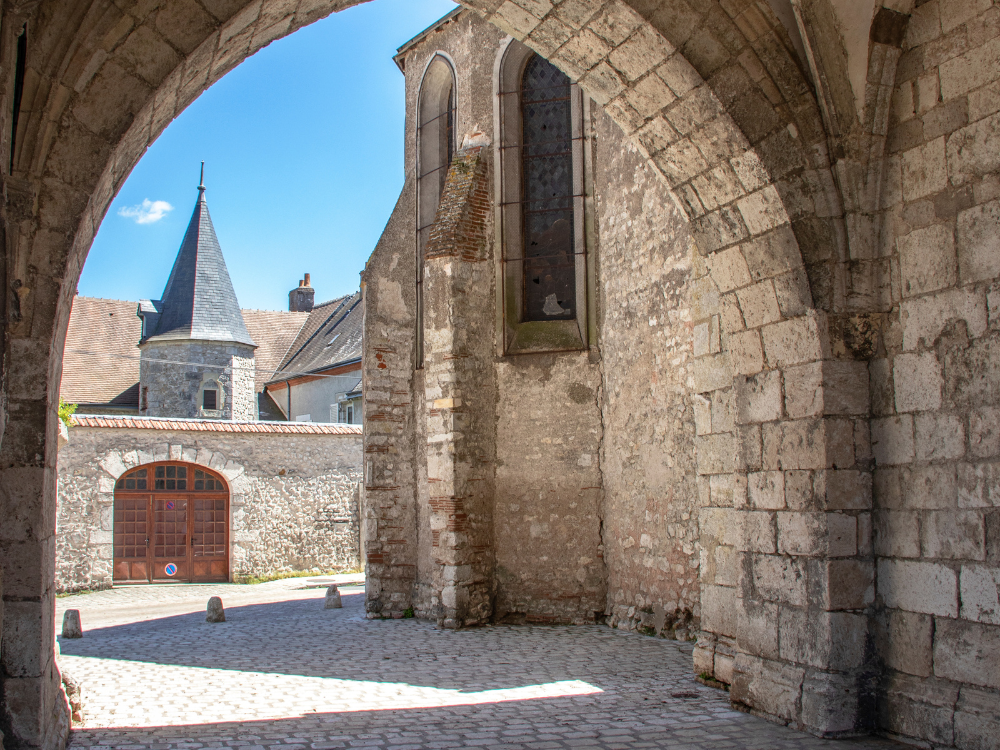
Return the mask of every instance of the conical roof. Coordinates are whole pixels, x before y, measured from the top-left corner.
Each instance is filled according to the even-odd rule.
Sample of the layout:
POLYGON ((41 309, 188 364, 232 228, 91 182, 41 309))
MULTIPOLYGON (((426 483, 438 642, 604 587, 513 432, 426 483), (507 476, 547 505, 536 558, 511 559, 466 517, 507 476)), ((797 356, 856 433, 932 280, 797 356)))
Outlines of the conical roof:
POLYGON ((205 198, 205 188, 202 183, 199 187, 199 197, 161 300, 154 304, 159 314, 154 331, 148 332, 144 341, 185 340, 235 342, 255 346, 245 324, 210 216, 205 198))

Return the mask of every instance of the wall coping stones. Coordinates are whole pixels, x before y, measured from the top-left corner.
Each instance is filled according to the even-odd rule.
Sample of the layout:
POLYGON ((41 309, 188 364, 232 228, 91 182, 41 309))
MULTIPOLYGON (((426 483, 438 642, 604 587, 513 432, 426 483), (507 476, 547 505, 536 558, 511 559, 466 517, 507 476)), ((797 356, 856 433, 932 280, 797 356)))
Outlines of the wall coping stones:
POLYGON ((76 427, 150 429, 155 430, 277 434, 310 434, 361 435, 364 428, 360 425, 302 422, 224 421, 199 419, 156 418, 124 416, 100 416, 72 415, 71 426, 76 427))

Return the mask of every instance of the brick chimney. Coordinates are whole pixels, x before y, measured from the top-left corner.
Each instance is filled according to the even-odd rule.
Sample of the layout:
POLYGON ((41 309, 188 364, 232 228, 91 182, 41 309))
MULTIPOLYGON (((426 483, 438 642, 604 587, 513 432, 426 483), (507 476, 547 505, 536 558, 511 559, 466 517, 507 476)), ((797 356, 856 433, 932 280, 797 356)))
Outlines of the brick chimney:
POLYGON ((305 273, 304 279, 300 280, 298 287, 289 292, 289 311, 296 312, 308 312, 313 309, 315 292, 310 285, 310 273, 305 273))

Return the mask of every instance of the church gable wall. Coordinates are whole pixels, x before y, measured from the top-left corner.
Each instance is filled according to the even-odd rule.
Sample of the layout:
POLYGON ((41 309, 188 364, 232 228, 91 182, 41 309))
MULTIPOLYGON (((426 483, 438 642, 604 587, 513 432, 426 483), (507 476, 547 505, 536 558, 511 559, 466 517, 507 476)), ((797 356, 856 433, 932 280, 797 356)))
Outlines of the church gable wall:
POLYGON ((230 569, 233 579, 302 570, 350 570, 360 568, 360 523, 361 435, 219 433, 73 426, 59 455, 57 532, 56 539, 56 588, 60 591, 107 588, 112 582, 112 547, 114 483, 121 474, 143 464, 171 460, 205 466, 223 474, 230 484, 231 557, 230 569))

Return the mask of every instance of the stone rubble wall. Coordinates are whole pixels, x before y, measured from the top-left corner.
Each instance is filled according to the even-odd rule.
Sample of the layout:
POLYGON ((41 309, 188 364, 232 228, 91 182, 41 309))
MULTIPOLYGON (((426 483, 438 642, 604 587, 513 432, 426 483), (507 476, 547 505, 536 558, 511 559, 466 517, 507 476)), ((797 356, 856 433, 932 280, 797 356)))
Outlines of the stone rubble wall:
POLYGON ((144 344, 141 349, 140 362, 140 416, 182 418, 204 418, 210 416, 202 413, 199 395, 202 384, 208 379, 215 379, 223 390, 223 400, 218 419, 249 421, 256 419, 255 361, 253 348, 245 345, 181 340, 176 342, 157 342, 144 344))
POLYGON ((965 748, 996 747, 1000 713, 1000 6, 987 0, 970 0, 960 3, 930 0, 912 11, 897 70, 888 137, 880 258, 886 263, 889 304, 882 334, 884 345, 870 361, 875 515, 874 543, 877 560, 877 606, 873 632, 885 670, 878 705, 880 727, 900 737, 965 748))
POLYGON ((75 426, 69 431, 69 442, 60 450, 56 547, 56 586, 59 591, 106 588, 112 585, 112 547, 114 484, 117 477, 139 465, 172 459, 205 466, 222 474, 230 484, 231 579, 299 571, 354 570, 360 568, 360 527, 361 435, 242 434, 85 427, 75 426))

